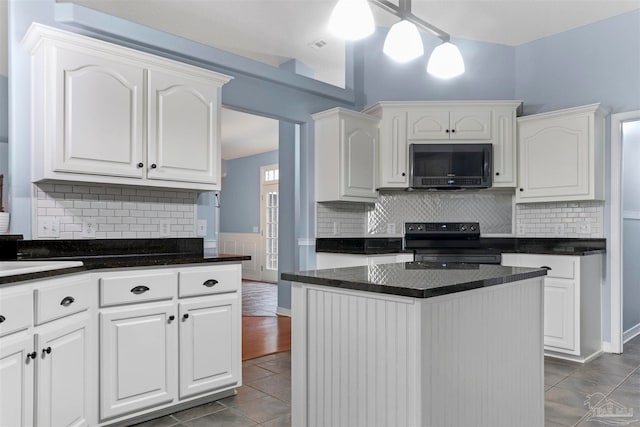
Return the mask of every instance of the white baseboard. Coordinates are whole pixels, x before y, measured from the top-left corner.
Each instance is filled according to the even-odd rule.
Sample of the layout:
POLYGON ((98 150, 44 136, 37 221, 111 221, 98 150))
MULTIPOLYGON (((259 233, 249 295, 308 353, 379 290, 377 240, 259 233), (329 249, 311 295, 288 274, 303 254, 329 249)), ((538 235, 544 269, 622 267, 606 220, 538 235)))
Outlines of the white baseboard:
POLYGON ((637 336, 640 335, 640 323, 634 326, 623 333, 623 343, 626 343, 637 336))
POLYGON ((283 316, 290 317, 291 317, 291 308, 277 307, 276 314, 283 316))

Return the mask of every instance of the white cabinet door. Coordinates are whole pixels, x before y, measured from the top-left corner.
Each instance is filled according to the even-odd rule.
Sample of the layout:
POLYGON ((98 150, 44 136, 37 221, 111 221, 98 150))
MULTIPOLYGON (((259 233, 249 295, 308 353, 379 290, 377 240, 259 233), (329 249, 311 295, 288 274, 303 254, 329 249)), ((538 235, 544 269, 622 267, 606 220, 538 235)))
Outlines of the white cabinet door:
POLYGON ((575 327, 576 323, 575 314, 575 282, 571 280, 546 277, 544 291, 544 343, 545 347, 550 347, 572 351, 576 350, 575 339, 575 327))
POLYGON ((462 108, 450 111, 450 117, 449 134, 451 140, 462 140, 466 141, 473 140, 479 141, 492 139, 492 112, 488 110, 473 111, 462 108))
POLYGON ((522 122, 519 127, 519 147, 520 187, 517 195, 520 200, 533 199, 544 197, 552 197, 560 199, 564 196, 585 196, 589 194, 589 135, 588 130, 589 118, 584 115, 578 117, 550 119, 538 122, 522 122))
POLYGON ((155 179, 220 184, 220 172, 218 166, 220 162, 219 141, 219 121, 218 98, 219 88, 209 82, 200 81, 180 72, 156 69, 150 69, 149 74, 149 110, 148 179, 155 179))
POLYGON ((493 146, 493 187, 516 187, 517 183, 516 163, 517 165, 516 146, 515 112, 513 108, 508 109, 494 111, 493 146))
POLYGON ((38 353, 37 374, 37 403, 36 424, 40 426, 72 426, 77 427, 93 424, 93 411, 96 396, 92 388, 98 386, 91 374, 91 366, 96 363, 96 356, 89 347, 90 335, 95 332, 91 330, 89 314, 85 313, 56 321, 39 328, 36 337, 36 349, 38 353))
POLYGON ((69 50, 62 47, 55 47, 55 60, 51 62, 52 69, 48 69, 49 77, 54 80, 49 97, 46 101, 50 103, 46 108, 52 110, 45 117, 55 117, 55 123, 51 124, 52 128, 43 130, 43 138, 53 138, 54 155, 53 164, 54 171, 139 178, 143 178, 143 168, 139 165, 143 160, 143 95, 144 74, 141 68, 109 55, 96 55, 86 49, 69 50))
POLYGON ((359 119, 354 117, 341 118, 341 138, 341 196, 377 199, 376 183, 377 165, 377 127, 368 120, 359 119))
POLYGON ((430 108, 425 107, 419 108, 409 109, 407 119, 408 126, 407 133, 407 139, 412 142, 440 140, 449 140, 450 130, 449 111, 438 107, 432 107, 430 108))
POLYGON ((33 397, 34 387, 34 366, 36 361, 28 356, 33 350, 33 336, 24 334, 20 338, 9 336, 0 339, 0 426, 20 427, 33 425, 33 419, 34 401, 33 397))
POLYGON ((101 401, 100 416, 101 420, 174 401, 177 397, 176 389, 177 381, 177 324, 175 304, 171 302, 128 306, 130 307, 104 310, 100 315, 100 349, 101 359, 100 380, 101 401), (173 314, 174 320, 169 319, 173 314))
POLYGON ((385 111, 379 126, 379 182, 379 188, 404 188, 408 187, 409 174, 408 165, 407 119, 407 115, 406 111, 399 110, 397 111, 385 111))
POLYGON ((437 107, 425 107, 408 110, 408 139, 415 142, 440 140, 444 141, 451 140, 476 141, 488 140, 492 139, 492 115, 490 110, 470 110, 466 108, 461 108, 448 110, 437 107))
POLYGON ((234 292, 215 296, 199 298, 195 300, 179 303, 180 325, 180 399, 229 386, 240 385, 241 377, 241 321, 239 293, 234 292))

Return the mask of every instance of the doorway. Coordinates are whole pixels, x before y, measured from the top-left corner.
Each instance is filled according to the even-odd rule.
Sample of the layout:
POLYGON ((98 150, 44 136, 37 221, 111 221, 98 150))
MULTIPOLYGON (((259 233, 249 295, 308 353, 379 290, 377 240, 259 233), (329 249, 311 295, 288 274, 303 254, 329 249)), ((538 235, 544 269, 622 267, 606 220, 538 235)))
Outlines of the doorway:
POLYGON ((276 283, 278 279, 278 238, 279 196, 279 171, 278 164, 267 165, 260 168, 260 177, 261 193, 260 197, 261 207, 261 233, 262 241, 260 255, 262 261, 261 270, 262 281, 276 283))
POLYGON ((640 180, 640 171, 637 167, 637 160, 640 156, 640 111, 625 113, 613 114, 611 124, 612 133, 611 144, 611 234, 610 249, 611 271, 610 279, 611 287, 611 352, 621 353, 625 342, 640 334, 640 266, 637 262, 637 255, 640 251, 640 188, 637 184, 640 180))

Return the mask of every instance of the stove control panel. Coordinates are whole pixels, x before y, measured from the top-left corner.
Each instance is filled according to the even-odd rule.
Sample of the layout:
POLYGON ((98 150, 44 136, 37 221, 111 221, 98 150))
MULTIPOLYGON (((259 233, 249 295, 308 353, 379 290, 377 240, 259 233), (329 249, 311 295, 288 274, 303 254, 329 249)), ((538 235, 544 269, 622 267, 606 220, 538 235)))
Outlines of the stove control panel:
POLYGON ((405 223, 404 228, 405 234, 413 234, 428 235, 432 234, 441 235, 468 234, 472 235, 480 233, 479 223, 467 222, 431 222, 427 223, 421 222, 412 222, 408 223, 405 223))

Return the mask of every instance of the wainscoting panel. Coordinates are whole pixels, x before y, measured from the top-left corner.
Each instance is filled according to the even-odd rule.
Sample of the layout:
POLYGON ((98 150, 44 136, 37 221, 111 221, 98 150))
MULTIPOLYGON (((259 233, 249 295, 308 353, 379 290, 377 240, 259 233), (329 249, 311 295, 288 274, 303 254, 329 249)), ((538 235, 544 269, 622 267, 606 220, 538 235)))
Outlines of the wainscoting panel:
POLYGON ((251 260, 242 262, 242 279, 262 281, 260 251, 259 250, 262 240, 260 234, 248 233, 219 233, 219 253, 229 254, 246 255, 251 256, 251 260))

